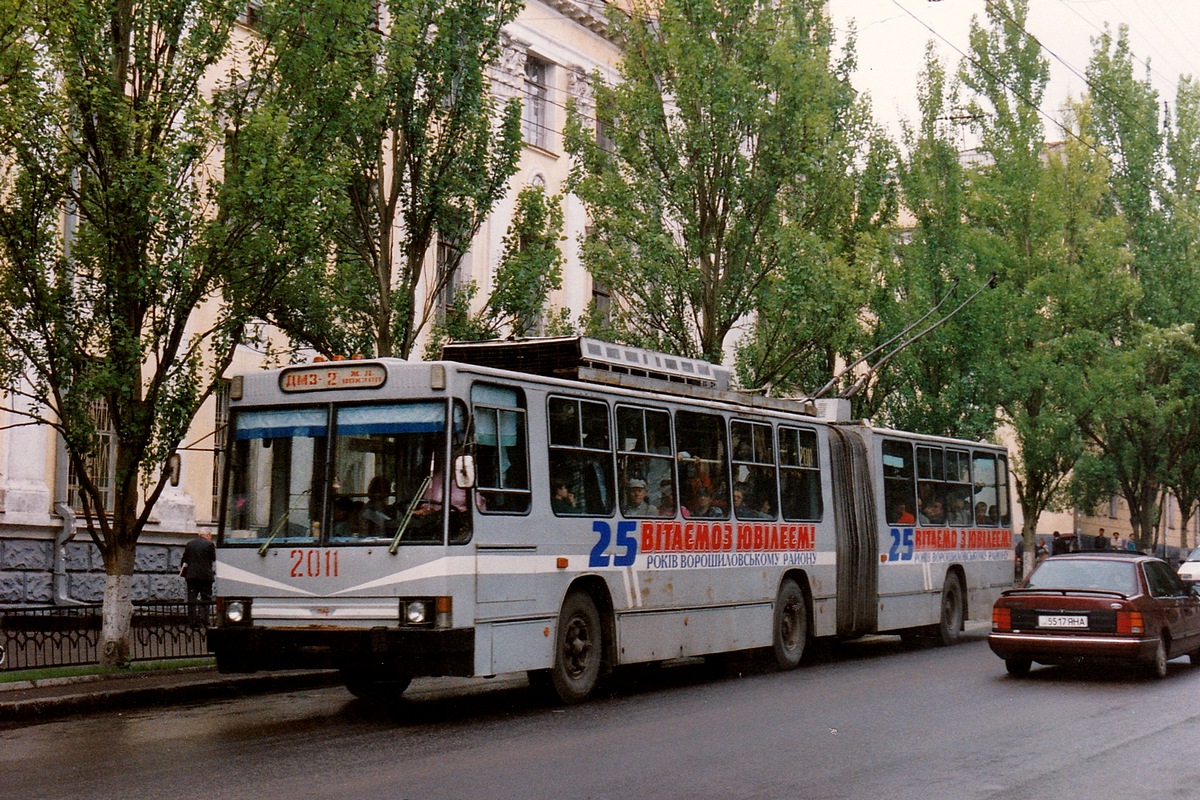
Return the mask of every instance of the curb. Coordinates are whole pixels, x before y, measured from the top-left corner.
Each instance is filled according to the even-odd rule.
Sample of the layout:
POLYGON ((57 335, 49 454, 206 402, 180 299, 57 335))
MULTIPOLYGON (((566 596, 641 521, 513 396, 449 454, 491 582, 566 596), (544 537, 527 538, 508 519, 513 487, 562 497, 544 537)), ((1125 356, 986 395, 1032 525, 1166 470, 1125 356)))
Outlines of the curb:
MULTIPOLYGON (((7 699, 0 693, 0 722, 46 720, 69 714, 189 703, 204 700, 233 698, 251 695, 337 685, 341 682, 337 671, 309 671, 239 675, 220 675, 212 671, 212 675, 197 679, 186 673, 162 676, 150 686, 118 685, 102 688, 96 687, 97 681, 78 681, 70 678, 58 685, 62 692, 45 696, 7 699)), ((133 682, 128 678, 123 678, 113 683, 133 682)), ((199 671, 211 671, 210 667, 199 671)))

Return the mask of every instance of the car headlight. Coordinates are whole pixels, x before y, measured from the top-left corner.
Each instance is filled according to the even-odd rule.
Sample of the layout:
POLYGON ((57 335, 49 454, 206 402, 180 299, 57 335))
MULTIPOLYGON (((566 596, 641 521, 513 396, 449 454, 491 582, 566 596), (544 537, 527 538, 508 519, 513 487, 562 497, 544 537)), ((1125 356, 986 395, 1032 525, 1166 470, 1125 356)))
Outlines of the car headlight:
POLYGON ((245 619, 246 609, 243 602, 234 600, 227 603, 225 613, 226 620, 231 623, 240 623, 245 619))
POLYGON ((427 606, 425 601, 421 600, 414 600, 407 603, 405 609, 405 619, 408 624, 413 625, 421 625, 426 623, 427 619, 427 606))

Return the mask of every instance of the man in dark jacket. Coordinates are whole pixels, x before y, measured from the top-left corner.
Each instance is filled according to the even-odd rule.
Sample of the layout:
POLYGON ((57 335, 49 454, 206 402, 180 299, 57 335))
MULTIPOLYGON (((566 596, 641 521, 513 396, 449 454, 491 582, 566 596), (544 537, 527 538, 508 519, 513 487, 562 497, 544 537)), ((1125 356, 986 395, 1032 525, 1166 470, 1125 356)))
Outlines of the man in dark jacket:
POLYGON ((180 574, 186 579, 189 610, 189 621, 193 627, 199 627, 207 622, 208 610, 212 601, 215 573, 216 551, 211 532, 202 532, 186 544, 181 561, 180 574))

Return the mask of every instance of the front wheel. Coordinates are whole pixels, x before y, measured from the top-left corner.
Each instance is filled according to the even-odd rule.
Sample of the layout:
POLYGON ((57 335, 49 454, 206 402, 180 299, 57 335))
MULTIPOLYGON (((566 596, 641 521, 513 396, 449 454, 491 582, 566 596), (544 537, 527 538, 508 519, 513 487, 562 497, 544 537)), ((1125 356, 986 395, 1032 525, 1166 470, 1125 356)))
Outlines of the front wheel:
POLYGON ((362 668, 342 667, 340 673, 344 685, 353 696, 366 701, 386 703, 398 701, 411 683, 411 676, 400 674, 392 674, 379 668, 362 668))
POLYGON ((961 581, 956 573, 949 573, 946 578, 941 599, 940 621, 935 631, 935 643, 941 646, 949 646, 954 644, 959 640, 964 620, 964 594, 961 581))
POLYGON ((775 606, 774 621, 773 652, 776 664, 780 669, 789 670, 796 668, 801 662, 808 640, 808 623, 807 606, 804 595, 798 584, 792 579, 788 578, 781 583, 775 606))
POLYGON ((592 597, 584 592, 576 591, 569 594, 563 604, 559 618, 554 663, 549 676, 554 695, 562 704, 574 704, 587 699, 597 686, 603 667, 604 645, 600 614, 592 597))

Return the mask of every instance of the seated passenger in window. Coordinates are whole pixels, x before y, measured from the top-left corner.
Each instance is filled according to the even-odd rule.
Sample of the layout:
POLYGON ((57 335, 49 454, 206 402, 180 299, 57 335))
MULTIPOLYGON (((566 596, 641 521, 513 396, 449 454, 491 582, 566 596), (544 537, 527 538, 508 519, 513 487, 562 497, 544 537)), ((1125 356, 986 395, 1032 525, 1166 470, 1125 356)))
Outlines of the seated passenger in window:
POLYGON ((893 524, 906 525, 914 524, 916 520, 912 513, 909 509, 906 501, 901 500, 894 504, 892 513, 889 522, 893 524))
POLYGON ((657 509, 648 502, 646 482, 639 478, 631 478, 627 483, 626 488, 625 501, 622 506, 623 513, 627 516, 657 516, 657 509))
POLYGON ((948 521, 950 525, 970 525, 970 513, 968 509, 966 501, 961 498, 955 498, 951 500, 948 521))
POLYGON ((574 494, 568 485, 565 481, 556 481, 552 483, 552 509, 555 514, 574 514, 579 513, 574 494))
POLYGON ((702 487, 695 491, 692 504, 689 507, 691 517, 698 518, 724 518, 725 514, 721 509, 713 505, 712 493, 702 487))
POLYGON ((943 501, 939 498, 933 498, 921 509, 921 524, 938 525, 945 524, 947 519, 943 501))
POLYGON ((771 516, 756 509, 746 502, 746 488, 739 484, 733 489, 733 498, 735 515, 740 519, 767 519, 771 516))
POLYGON ((373 477, 367 488, 368 499, 361 516, 366 523, 367 534, 373 536, 380 536, 385 534, 385 529, 390 525, 394 528, 398 515, 394 504, 390 502, 392 486, 392 481, 385 476, 380 475, 373 477))
POLYGON ((333 512, 332 537, 348 537, 354 535, 361 526, 360 512, 362 508, 362 503, 357 502, 346 496, 340 496, 334 501, 333 512))
POLYGON ((659 501, 657 507, 657 515, 664 517, 674 516, 675 512, 675 503, 673 482, 669 479, 664 479, 660 481, 659 492, 659 501))

